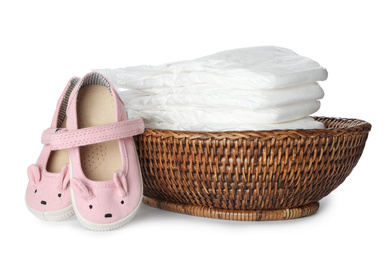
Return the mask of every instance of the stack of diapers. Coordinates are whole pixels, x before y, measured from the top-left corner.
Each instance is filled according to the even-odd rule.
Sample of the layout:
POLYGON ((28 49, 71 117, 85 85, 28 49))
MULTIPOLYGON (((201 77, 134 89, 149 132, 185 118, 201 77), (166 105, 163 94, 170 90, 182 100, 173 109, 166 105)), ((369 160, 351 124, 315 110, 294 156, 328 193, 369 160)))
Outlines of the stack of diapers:
POLYGON ((170 63, 157 66, 139 66, 116 69, 103 69, 93 70, 103 74, 111 80, 125 104, 129 118, 143 118, 147 128, 195 131, 226 131, 288 129, 305 129, 324 128, 323 124, 316 121, 309 116, 320 109, 320 100, 325 94, 317 82, 327 79, 327 71, 316 62, 306 57, 301 56, 288 49, 272 46, 237 49, 221 52, 194 60, 170 63))

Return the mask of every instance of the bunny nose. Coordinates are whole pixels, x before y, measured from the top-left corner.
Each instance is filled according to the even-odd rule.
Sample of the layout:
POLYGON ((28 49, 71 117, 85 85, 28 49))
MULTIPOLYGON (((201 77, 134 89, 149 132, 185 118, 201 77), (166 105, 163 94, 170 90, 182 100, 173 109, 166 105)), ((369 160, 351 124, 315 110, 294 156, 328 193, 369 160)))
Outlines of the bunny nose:
POLYGON ((107 213, 106 215, 105 213, 105 218, 111 218, 112 216, 112 214, 111 213, 107 213))
POLYGON ((46 205, 48 203, 46 201, 42 200, 41 203, 42 205, 46 205))

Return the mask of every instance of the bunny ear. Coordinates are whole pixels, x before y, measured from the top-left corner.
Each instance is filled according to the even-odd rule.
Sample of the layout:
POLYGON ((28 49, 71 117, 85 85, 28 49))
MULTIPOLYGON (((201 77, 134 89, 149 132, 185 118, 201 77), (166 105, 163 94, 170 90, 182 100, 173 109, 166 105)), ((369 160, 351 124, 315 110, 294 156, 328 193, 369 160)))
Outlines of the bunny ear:
POLYGON ((40 170, 38 166, 34 164, 33 164, 28 167, 27 172, 30 183, 31 182, 35 185, 37 185, 41 180, 41 174, 40 170))
POLYGON ((116 188, 117 186, 118 195, 122 197, 126 196, 128 192, 128 186, 126 176, 122 171, 115 171, 115 172, 113 176, 113 180, 115 184, 116 188))
POLYGON ((71 180, 71 184, 70 184, 74 192, 80 193, 83 198, 87 200, 92 198, 93 196, 92 192, 90 191, 86 185, 85 185, 79 180, 75 178, 72 178, 71 180))
POLYGON ((64 164, 61 169, 61 174, 60 172, 61 177, 60 179, 60 183, 59 187, 63 190, 64 190, 68 187, 70 180, 69 164, 64 164))

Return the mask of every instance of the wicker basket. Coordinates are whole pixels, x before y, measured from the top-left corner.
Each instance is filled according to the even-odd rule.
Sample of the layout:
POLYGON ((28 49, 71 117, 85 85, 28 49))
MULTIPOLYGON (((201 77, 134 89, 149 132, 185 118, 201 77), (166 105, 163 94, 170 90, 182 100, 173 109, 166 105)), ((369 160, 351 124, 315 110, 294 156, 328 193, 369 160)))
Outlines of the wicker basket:
POLYGON ((315 119, 325 124, 326 129, 223 132, 193 132, 147 129, 144 134, 135 138, 143 177, 144 193, 144 202, 149 205, 167 210, 199 216, 232 220, 279 220, 296 218, 310 215, 316 212, 319 206, 318 201, 335 189, 345 180, 357 163, 363 151, 371 126, 368 122, 355 119, 316 117, 315 119))

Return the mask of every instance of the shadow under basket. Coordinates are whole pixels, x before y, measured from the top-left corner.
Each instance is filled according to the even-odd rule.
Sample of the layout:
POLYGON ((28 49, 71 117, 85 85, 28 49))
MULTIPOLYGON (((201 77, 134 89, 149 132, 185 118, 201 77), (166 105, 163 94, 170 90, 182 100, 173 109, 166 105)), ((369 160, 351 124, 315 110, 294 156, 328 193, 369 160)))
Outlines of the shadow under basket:
POLYGON ((141 135, 135 137, 143 178, 144 196, 143 202, 151 206, 171 211, 198 216, 231 220, 251 221, 292 219, 310 215, 318 211, 320 200, 339 186, 352 171, 362 154, 371 126, 368 122, 356 119, 313 117, 324 124, 326 129, 217 132, 196 132, 148 129, 141 135))

